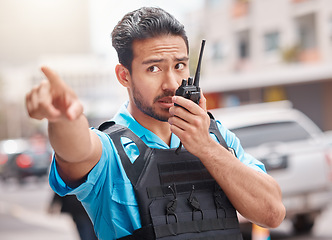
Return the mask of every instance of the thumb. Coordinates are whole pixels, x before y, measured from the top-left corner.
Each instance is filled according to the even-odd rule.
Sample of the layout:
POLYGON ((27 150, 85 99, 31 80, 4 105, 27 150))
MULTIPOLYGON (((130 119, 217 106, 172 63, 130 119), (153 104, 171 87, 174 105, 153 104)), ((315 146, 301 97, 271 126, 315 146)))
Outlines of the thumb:
POLYGON ((82 105, 79 101, 75 100, 77 101, 73 101, 70 105, 66 112, 67 118, 70 120, 76 120, 83 112, 83 107, 82 105))

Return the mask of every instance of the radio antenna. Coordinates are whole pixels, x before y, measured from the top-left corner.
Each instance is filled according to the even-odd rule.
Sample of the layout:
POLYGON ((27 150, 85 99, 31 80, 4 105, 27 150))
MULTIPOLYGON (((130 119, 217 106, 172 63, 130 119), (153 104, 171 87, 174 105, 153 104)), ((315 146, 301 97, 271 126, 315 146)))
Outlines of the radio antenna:
POLYGON ((194 85, 198 87, 199 87, 200 71, 201 64, 203 52, 206 40, 203 39, 201 45, 200 53, 199 56, 198 63, 196 71, 194 78, 194 85))

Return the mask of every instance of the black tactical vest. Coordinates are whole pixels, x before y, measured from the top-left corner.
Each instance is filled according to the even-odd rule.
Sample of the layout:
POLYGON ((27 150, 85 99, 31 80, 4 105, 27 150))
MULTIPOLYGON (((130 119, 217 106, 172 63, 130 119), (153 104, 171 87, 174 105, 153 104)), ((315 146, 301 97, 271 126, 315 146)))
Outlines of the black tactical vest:
MULTIPOLYGON (((175 153, 175 149, 157 149, 148 147, 140 138, 127 128, 116 124, 113 122, 106 122, 99 127, 99 130, 107 132, 115 145, 122 162, 124 169, 133 186, 138 204, 142 227, 130 235, 120 239, 152 239, 179 240, 186 239, 209 240, 242 240, 236 211, 225 194, 198 158, 193 155, 184 149, 177 154, 175 153), (133 164, 125 152, 120 139, 123 137, 130 138, 138 147, 140 154, 133 164)), ((210 132, 215 134, 221 144, 228 148, 218 129, 215 121, 211 118, 210 132)))

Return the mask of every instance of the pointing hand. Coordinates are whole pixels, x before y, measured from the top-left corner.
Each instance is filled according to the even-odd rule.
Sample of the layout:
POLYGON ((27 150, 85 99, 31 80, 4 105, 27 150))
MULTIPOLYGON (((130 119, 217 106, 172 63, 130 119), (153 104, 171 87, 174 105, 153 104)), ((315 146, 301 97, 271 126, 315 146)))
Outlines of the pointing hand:
POLYGON ((68 86, 65 83, 54 71, 47 67, 40 68, 47 78, 47 80, 42 81, 39 85, 33 88, 26 96, 26 106, 30 117, 40 120, 46 118, 51 122, 55 122, 66 119, 70 120, 74 120, 78 118, 83 112, 83 107, 81 103, 73 90, 68 86))

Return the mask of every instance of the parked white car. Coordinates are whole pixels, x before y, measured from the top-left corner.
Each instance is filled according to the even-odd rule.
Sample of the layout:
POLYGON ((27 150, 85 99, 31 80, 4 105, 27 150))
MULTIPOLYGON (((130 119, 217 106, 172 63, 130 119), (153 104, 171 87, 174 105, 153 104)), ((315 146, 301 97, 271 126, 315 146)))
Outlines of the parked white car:
POLYGON ((264 163, 269 174, 275 178, 280 185, 283 196, 283 202, 287 211, 287 218, 293 222, 294 230, 298 232, 310 231, 314 224, 316 218, 332 201, 331 189, 332 183, 331 175, 332 171, 332 145, 329 146, 321 130, 306 116, 301 112, 293 108, 290 102, 286 101, 281 102, 267 103, 220 109, 216 109, 211 111, 215 118, 219 120, 229 129, 237 135, 246 151, 264 163))

